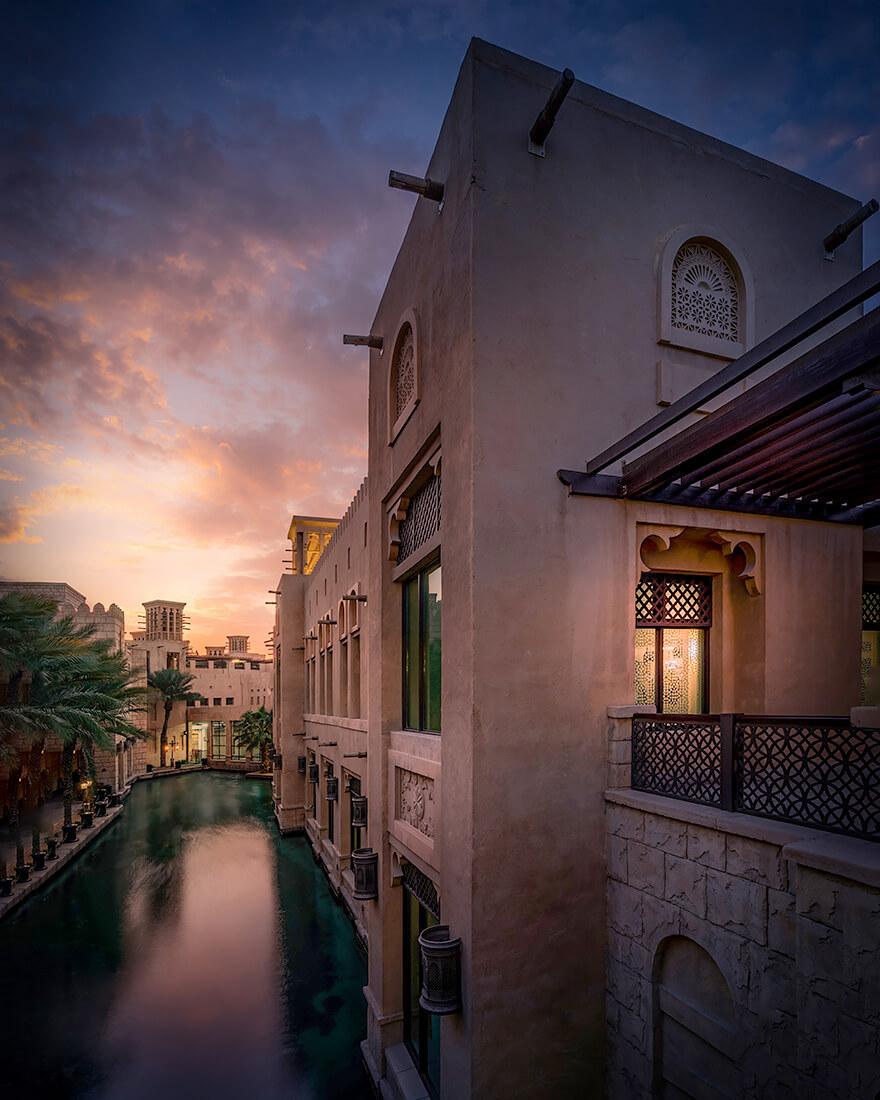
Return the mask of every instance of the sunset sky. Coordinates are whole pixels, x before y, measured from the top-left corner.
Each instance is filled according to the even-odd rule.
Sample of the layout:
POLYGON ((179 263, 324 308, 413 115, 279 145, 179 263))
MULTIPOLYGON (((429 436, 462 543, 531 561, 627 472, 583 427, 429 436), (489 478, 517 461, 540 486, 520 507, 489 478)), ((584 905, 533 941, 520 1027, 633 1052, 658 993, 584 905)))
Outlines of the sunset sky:
MULTIPOLYGON (((366 333, 416 199, 386 186, 389 168, 423 175, 470 36, 482 37, 731 142, 864 200, 880 195, 880 19, 875 2, 670 3, 458 0, 209 3, 204 0, 145 0, 143 4, 33 1, 4 7, 0 62, 3 103, 0 121, 0 577, 69 582, 91 602, 119 603, 132 630, 145 599, 186 600, 194 646, 223 642, 227 633, 249 633, 253 649, 263 650, 274 610, 264 604, 280 573, 290 515, 341 515, 366 473, 367 353, 341 345, 342 332, 366 333)), ((879 214, 865 228, 865 262, 880 257, 879 214)))

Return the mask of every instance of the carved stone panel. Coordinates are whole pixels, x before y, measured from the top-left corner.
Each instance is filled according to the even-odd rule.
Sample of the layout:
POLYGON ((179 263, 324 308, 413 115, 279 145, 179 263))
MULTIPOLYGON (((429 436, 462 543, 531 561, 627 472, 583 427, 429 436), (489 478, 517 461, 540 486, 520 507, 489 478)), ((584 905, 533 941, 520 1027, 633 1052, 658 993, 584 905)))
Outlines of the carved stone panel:
POLYGON ((396 817, 428 838, 434 839, 434 779, 400 768, 396 768, 397 778, 397 796, 396 817))

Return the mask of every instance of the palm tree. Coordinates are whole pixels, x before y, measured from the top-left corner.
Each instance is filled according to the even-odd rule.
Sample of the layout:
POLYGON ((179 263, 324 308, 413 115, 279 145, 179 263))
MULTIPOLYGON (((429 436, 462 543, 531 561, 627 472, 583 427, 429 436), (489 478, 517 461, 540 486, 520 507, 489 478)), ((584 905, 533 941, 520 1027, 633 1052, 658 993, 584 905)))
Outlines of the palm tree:
POLYGON ((194 679, 193 674, 174 669, 162 669, 148 675, 147 680, 148 686, 161 696, 164 707, 164 720, 160 742, 160 766, 165 767, 166 734, 174 702, 184 701, 189 703, 200 697, 200 693, 192 691, 194 679))
POLYGON ((268 711, 262 705, 258 710, 245 712, 236 724, 235 742, 253 754, 259 750, 262 771, 268 771, 268 752, 273 739, 273 716, 272 711, 268 711))

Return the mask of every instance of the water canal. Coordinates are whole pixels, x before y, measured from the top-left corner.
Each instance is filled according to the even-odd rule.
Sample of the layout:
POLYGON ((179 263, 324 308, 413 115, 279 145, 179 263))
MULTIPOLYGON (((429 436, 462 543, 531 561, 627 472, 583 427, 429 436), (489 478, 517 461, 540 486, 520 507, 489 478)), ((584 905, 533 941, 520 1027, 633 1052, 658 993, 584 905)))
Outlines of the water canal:
POLYGON ((136 784, 120 819, 53 882, 0 925, 0 979, 4 1055, 0 1065, 0 1095, 46 1096, 58 1100, 194 1100, 322 1100, 367 1098, 358 1055, 365 1014, 362 992, 367 973, 351 927, 302 839, 280 837, 275 827, 268 783, 209 772, 136 784))

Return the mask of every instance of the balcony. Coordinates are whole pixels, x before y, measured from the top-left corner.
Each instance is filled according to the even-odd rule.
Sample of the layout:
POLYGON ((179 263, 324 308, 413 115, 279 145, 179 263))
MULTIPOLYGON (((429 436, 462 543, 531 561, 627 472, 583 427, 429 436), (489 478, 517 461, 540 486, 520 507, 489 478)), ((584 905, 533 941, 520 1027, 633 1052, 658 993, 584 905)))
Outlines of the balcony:
POLYGON ((647 707, 609 708, 609 785, 765 818, 833 832, 866 840, 880 841, 880 714, 874 707, 855 711, 852 718, 754 716, 737 714, 677 715, 647 713, 647 707))

